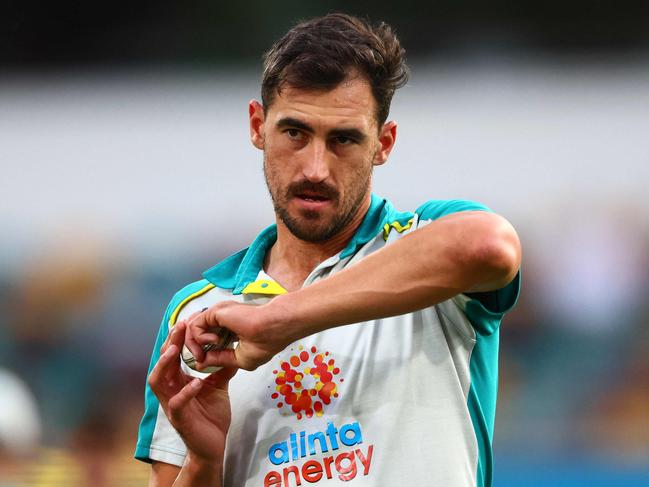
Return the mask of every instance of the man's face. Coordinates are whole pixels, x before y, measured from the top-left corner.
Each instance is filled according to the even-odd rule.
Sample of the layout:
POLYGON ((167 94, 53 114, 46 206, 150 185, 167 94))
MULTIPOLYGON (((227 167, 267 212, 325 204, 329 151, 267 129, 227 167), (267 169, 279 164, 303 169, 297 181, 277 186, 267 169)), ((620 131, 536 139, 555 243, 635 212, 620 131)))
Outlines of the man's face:
POLYGON ((392 128, 392 141, 386 152, 375 116, 376 105, 368 82, 360 77, 343 82, 331 91, 302 90, 286 87, 278 94, 264 117, 261 106, 251 104, 251 131, 254 145, 264 150, 264 172, 277 216, 290 232, 300 239, 311 242, 324 242, 335 236, 349 224, 370 199, 372 166, 384 163, 393 141, 396 128, 392 128))

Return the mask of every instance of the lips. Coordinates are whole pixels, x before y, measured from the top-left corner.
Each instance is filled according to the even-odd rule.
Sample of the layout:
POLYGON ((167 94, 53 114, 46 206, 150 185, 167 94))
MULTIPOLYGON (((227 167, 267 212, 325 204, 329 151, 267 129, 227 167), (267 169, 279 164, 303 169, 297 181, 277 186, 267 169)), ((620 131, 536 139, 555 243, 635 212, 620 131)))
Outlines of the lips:
POLYGON ((331 207, 338 198, 338 194, 335 188, 325 183, 313 183, 309 181, 300 181, 290 185, 288 189, 288 195, 299 208, 308 212, 319 212, 331 207))
POLYGON ((296 195, 297 197, 306 201, 321 202, 329 201, 330 199, 329 197, 322 194, 314 193, 306 192, 308 193, 301 193, 296 195))
POLYGON ((318 213, 332 206, 332 199, 320 193, 304 192, 300 192, 295 195, 293 200, 302 211, 310 212, 313 216, 315 211, 318 213))

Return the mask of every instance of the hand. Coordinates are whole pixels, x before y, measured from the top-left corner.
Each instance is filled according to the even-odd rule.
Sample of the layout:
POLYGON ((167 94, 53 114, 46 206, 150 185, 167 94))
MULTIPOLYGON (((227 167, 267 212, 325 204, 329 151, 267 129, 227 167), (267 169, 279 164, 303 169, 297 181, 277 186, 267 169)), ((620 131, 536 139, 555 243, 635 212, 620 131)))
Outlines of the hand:
POLYGON ((257 306, 237 303, 232 301, 218 303, 199 314, 195 314, 188 320, 185 343, 195 357, 198 370, 210 366, 220 366, 241 368, 247 370, 253 370, 265 363, 299 337, 292 337, 287 333, 291 330, 289 325, 276 326, 279 322, 271 317, 269 305, 257 306), (204 352, 203 346, 212 343, 217 343, 221 340, 217 334, 221 327, 226 329, 235 334, 239 343, 234 350, 229 348, 204 352))
POLYGON ((179 355, 183 345, 186 329, 186 323, 181 321, 176 324, 167 340, 161 349, 161 356, 148 378, 148 383, 159 400, 168 419, 183 439, 188 449, 190 457, 198 461, 214 463, 215 468, 219 468, 223 460, 226 438, 231 419, 230 403, 227 391, 229 381, 236 372, 236 368, 226 367, 202 380, 185 375, 181 370, 179 355))

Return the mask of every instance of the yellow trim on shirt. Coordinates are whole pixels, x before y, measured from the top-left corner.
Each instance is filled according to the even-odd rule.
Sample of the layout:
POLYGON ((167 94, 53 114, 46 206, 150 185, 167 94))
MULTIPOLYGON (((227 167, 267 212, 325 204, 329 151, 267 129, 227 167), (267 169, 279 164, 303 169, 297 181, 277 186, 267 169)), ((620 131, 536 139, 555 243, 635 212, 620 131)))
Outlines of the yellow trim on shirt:
POLYGON ((174 325, 182 308, 190 301, 206 293, 217 286, 213 285, 215 284, 210 283, 203 288, 188 296, 180 302, 171 315, 169 321, 170 326, 174 325))
POLYGON ((398 233, 402 233, 411 227, 413 223, 414 219, 411 218, 406 224, 407 225, 402 226, 399 221, 395 221, 389 224, 386 223, 383 228, 383 236, 384 240, 387 240, 390 232, 392 228, 396 229, 398 233))
POLYGON ((274 281, 270 280, 265 280, 261 279, 250 283, 242 290, 242 294, 255 294, 278 295, 288 293, 281 285, 274 281))

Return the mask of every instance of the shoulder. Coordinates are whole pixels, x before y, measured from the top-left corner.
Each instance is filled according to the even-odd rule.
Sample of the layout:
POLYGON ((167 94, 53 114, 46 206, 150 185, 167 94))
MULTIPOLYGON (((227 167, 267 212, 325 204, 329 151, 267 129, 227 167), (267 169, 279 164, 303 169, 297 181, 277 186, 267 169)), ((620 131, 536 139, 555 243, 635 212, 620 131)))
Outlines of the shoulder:
POLYGON ((179 311, 190 301, 206 293, 216 286, 206 279, 201 279, 185 286, 174 294, 170 301, 165 314, 164 323, 174 323, 179 311))
POLYGON ((214 287, 214 284, 210 283, 207 279, 200 279, 185 286, 175 293, 170 302, 170 306, 174 307, 178 306, 181 302, 189 298, 190 299, 196 295, 205 292, 214 287))
POLYGON ((397 230, 399 235, 405 235, 408 231, 412 231, 442 217, 452 214, 465 211, 481 211, 492 213, 494 212, 484 204, 474 201, 461 199, 435 200, 430 199, 422 204, 413 211, 397 211, 389 201, 385 200, 386 204, 386 209, 384 213, 383 226, 383 237, 386 242, 393 229, 397 230))

